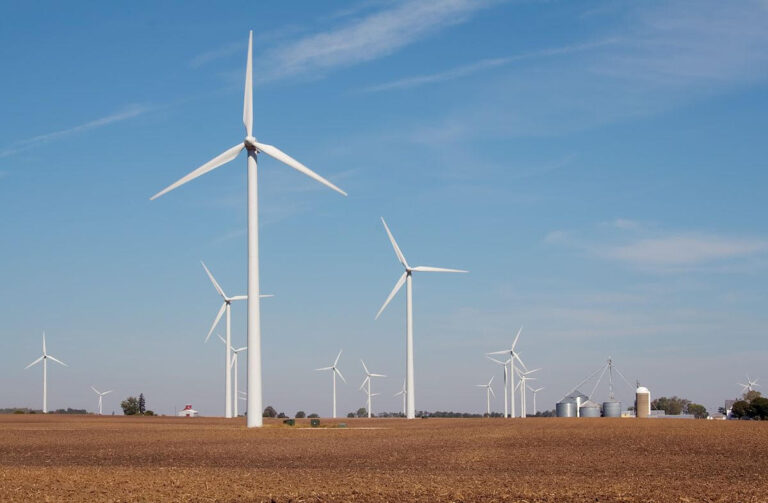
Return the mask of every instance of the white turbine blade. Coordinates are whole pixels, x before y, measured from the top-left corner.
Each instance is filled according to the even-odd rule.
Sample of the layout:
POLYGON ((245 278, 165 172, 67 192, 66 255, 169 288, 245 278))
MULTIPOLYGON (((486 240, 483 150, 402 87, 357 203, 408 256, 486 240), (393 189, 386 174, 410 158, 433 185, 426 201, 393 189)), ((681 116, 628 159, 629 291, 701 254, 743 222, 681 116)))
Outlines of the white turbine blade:
POLYGON ((522 331, 523 327, 521 326, 516 335, 512 344, 511 349, 514 350, 514 348, 515 348, 522 331))
POLYGON ((363 365, 366 375, 371 375, 367 367, 362 359, 361 358, 362 367, 363 365))
POLYGON ((515 387, 516 392, 520 387, 520 385, 521 385, 523 381, 518 381, 518 382, 515 387))
MULTIPOLYGON (((495 363, 499 365, 507 365, 507 362, 503 362, 501 361, 486 355, 486 358, 495 363)), ((492 354, 499 354, 497 353, 489 353, 492 354)))
POLYGON ((42 356, 40 357, 25 367, 25 369, 27 369, 40 362, 44 357, 45 356, 42 356))
POLYGON ((490 387, 492 383, 495 376, 493 376, 489 381, 488 386, 490 387))
POLYGON ((392 245, 398 259, 405 268, 409 269, 407 262, 394 237, 386 223, 383 217, 380 218, 384 226, 390 241, 392 245))
POLYGON ((366 377, 359 388, 359 390, 362 390, 369 380, 371 378, 367 376, 366 377))
POLYGON ((206 337, 204 342, 208 343, 207 342, 209 339, 214 330, 221 319, 226 309, 226 303, 227 302, 223 303, 206 337))
POLYGON ((43 355, 46 355, 46 340, 45 333, 43 330, 42 339, 42 347, 43 355))
POLYGON ((378 318, 389 303, 406 281, 407 273, 408 272, 404 272, 398 280, 393 289, 376 315, 374 319, 378 319, 378 318))
POLYGON ((316 371, 321 371, 330 370, 334 368, 335 367, 330 366, 328 367, 318 368, 314 370, 316 371))
POLYGON ((503 350, 499 351, 486 353, 486 355, 492 355, 505 354, 509 354, 510 352, 510 350, 503 350))
POLYGON ((233 347, 233 351, 236 353, 238 353, 242 351, 247 350, 247 346, 246 346, 235 349, 233 347))
POLYGON ((405 393, 405 392, 401 390, 401 391, 398 392, 393 395, 394 396, 399 396, 405 393))
POLYGON ((201 260, 201 264, 218 293, 225 299, 227 299, 227 296, 205 264, 201 260))
POLYGON ((527 372, 527 367, 521 359, 517 353, 514 353, 514 358, 520 363, 524 370, 525 369, 527 372))
POLYGON ((96 393, 100 395, 101 394, 95 387, 91 386, 90 388, 96 393))
POLYGON ((341 355, 343 351, 343 350, 344 349, 340 350, 334 362, 333 366, 335 367, 337 365, 341 355))
POLYGON ((380 393, 373 393, 369 395, 371 396, 371 397, 380 395, 380 393))
POLYGON ((542 370, 542 368, 537 368, 532 370, 528 370, 523 374, 527 375, 532 373, 535 372, 542 370))
POLYGON ((488 386, 484 384, 478 384, 474 386, 478 387, 485 388, 488 386))
MULTIPOLYGON (((259 295, 259 298, 269 298, 274 297, 274 294, 263 294, 259 295)), ((247 300, 247 296, 243 296, 246 298, 247 300)))
POLYGON ((333 368, 334 372, 336 372, 345 384, 347 384, 347 382, 338 368, 334 367, 333 368))
POLYGON ((50 355, 47 355, 47 359, 48 358, 62 365, 63 366, 68 367, 68 365, 61 361, 50 355))
POLYGON ((375 374, 368 374, 372 377, 380 377, 385 378, 388 376, 381 374, 377 374, 373 373, 375 374))
POLYGON ((342 190, 332 183, 314 172, 295 159, 286 154, 276 147, 266 144, 255 142, 258 150, 278 160, 317 181, 347 197, 347 193, 342 190))
POLYGON ((107 391, 106 391, 100 394, 103 396, 113 392, 115 390, 109 390, 107 391))
POLYGON ((495 392, 494 392, 492 387, 488 386, 488 388, 492 396, 495 397, 495 392))
POLYGON ((412 268, 412 271, 421 272, 438 272, 461 273, 467 273, 470 271, 454 269, 442 268, 427 266, 417 266, 412 268))
POLYGON ((164 189, 150 198, 150 200, 154 200, 168 192, 226 163, 231 161, 236 158, 240 151, 244 148, 244 144, 239 143, 201 166, 164 189))
POLYGON ((230 369, 234 368, 234 365, 237 359, 236 354, 235 354, 231 356, 229 367, 230 369))
POLYGON ((251 136, 252 130, 253 117, 252 94, 252 29, 249 35, 248 51, 246 73, 244 99, 243 120, 246 130, 247 136, 251 136))

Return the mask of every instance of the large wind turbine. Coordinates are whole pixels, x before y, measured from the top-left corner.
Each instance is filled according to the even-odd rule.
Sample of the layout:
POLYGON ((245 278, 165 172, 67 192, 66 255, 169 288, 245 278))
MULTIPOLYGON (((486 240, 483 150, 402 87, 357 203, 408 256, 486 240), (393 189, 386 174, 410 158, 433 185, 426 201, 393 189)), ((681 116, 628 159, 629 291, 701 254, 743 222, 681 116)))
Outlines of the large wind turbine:
POLYGON ((503 380, 504 386, 503 390, 504 402, 504 418, 508 418, 508 396, 507 392, 508 380, 508 372, 507 365, 510 364, 511 358, 509 358, 503 362, 489 356, 485 356, 490 360, 503 368, 503 380))
POLYGON ((338 375, 346 385, 346 381, 337 366, 338 362, 343 350, 340 350, 334 362, 331 366, 322 368, 314 369, 317 371, 332 370, 333 390, 333 396, 332 415, 333 419, 337 417, 336 412, 336 375, 338 375))
POLYGON ((475 385, 477 387, 483 388, 486 390, 487 406, 487 414, 489 417, 491 412, 490 405, 490 399, 492 394, 495 398, 495 394, 491 386, 493 380, 493 376, 487 384, 483 384, 475 385))
POLYGON ((407 403, 406 418, 411 419, 415 418, 415 396, 413 352, 413 330, 412 307, 412 272, 438 272, 465 273, 469 271, 425 266, 410 267, 383 218, 381 218, 382 222, 398 259, 405 269, 405 271, 396 283, 394 287, 375 317, 376 320, 403 285, 406 284, 406 377, 407 403))
POLYGON ((98 405, 99 415, 102 415, 102 405, 103 397, 108 394, 113 392, 115 390, 110 390, 103 392, 99 392, 95 387, 91 386, 91 388, 99 397, 98 401, 98 405))
POLYGON ((374 394, 371 393, 371 386, 372 378, 376 377, 380 377, 384 378, 387 377, 386 375, 373 373, 369 372, 369 371, 363 360, 361 358, 361 362, 365 372, 366 376, 364 380, 359 389, 361 390, 367 385, 366 391, 367 397, 367 412, 368 418, 371 418, 371 397, 378 395, 378 393, 374 394))
POLYGON ((47 360, 49 359, 63 366, 68 367, 65 363, 48 354, 47 355, 46 347, 45 332, 43 332, 42 345, 42 356, 37 359, 24 368, 27 369, 42 361, 43 363, 43 410, 42 408, 44 414, 48 412, 47 403, 47 360))
POLYGON ((517 388, 515 384, 515 359, 519 362, 524 369, 526 368, 515 349, 517 343, 522 331, 522 325, 516 335, 510 348, 509 349, 488 353, 486 355, 509 354, 509 361, 510 369, 509 373, 510 379, 510 415, 512 418, 516 418, 515 403, 515 398, 514 393, 517 388))
POLYGON ((342 194, 346 193, 302 164, 274 146, 258 142, 252 135, 253 113, 252 86, 252 30, 249 36, 249 41, 245 85, 243 117, 246 133, 244 141, 235 145, 150 198, 154 199, 236 158, 242 149, 247 149, 248 189, 248 297, 247 346, 252 349, 248 352, 247 379, 249 398, 247 405, 247 427, 259 427, 263 426, 262 411, 262 386, 259 277, 258 231, 257 154, 264 153, 274 158, 342 194))
MULTIPOLYGON (((247 346, 237 348, 230 346, 230 350, 232 354, 230 370, 233 374, 233 384, 234 388, 233 409, 232 414, 236 419, 239 415, 239 410, 237 397, 239 392, 238 387, 238 357, 240 352, 247 350, 247 346)), ((217 334, 218 338, 226 345, 226 340, 217 334)))

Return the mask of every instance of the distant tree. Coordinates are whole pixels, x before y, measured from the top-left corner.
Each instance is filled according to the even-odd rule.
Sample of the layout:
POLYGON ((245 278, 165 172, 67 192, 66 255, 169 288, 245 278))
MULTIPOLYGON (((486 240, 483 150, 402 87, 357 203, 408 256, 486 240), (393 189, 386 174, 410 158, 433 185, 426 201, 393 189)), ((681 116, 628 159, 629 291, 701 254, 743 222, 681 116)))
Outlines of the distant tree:
POLYGON ((306 417, 306 413, 303 411, 299 411, 295 414, 295 418, 304 418, 306 417))
POLYGON ((277 412, 272 406, 268 406, 264 409, 263 413, 263 417, 274 418, 277 416, 277 412))
POLYGON ((151 410, 146 410, 144 413, 145 416, 153 416, 155 415, 153 411, 151 410))
POLYGON ((727 414, 727 412, 726 408, 721 406, 721 407, 718 408, 718 413, 725 415, 727 414))
POLYGON ((356 413, 357 417, 366 417, 367 415, 367 409, 364 407, 362 407, 358 409, 356 413))
POLYGON ((311 414, 307 415, 307 418, 319 418, 319 415, 316 413, 309 413, 311 414))
POLYGON ((277 416, 279 418, 285 418, 289 417, 283 412, 280 412, 277 416))
POLYGON ((731 408, 731 412, 734 417, 739 418, 745 417, 749 417, 750 407, 750 403, 744 400, 740 400, 733 403, 731 408))
POLYGON ((121 407, 125 415, 135 415, 139 413, 139 400, 135 397, 132 396, 121 402, 121 407))
POLYGON ((750 401, 750 416, 757 419, 766 420, 768 419, 768 398, 758 396, 750 401))
POLYGON ((349 418, 354 418, 356 417, 356 413, 354 412, 349 412, 346 417, 349 418))
POLYGON ((661 410, 665 411, 666 415, 679 415, 685 411, 687 406, 691 403, 690 400, 674 396, 672 397, 661 397, 652 401, 651 406, 651 410, 661 410))
POLYGON ((752 391, 748 391, 743 394, 743 400, 748 402, 752 402, 755 399, 761 397, 761 392, 760 392, 756 390, 750 390, 752 391))
POLYGON ((145 399, 143 393, 140 393, 138 401, 139 409, 139 414, 145 414, 146 410, 146 404, 145 399))
POLYGON ((709 416, 708 412, 704 406, 699 404, 692 403, 688 404, 686 409, 688 414, 692 414, 696 419, 705 419, 709 416))

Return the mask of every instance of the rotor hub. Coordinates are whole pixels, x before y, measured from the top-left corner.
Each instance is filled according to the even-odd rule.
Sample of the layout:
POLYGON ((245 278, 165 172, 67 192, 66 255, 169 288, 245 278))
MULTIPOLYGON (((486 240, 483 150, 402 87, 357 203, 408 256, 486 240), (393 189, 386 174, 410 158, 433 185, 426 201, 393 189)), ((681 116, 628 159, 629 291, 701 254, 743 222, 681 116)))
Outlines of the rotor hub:
POLYGON ((244 147, 249 151, 257 151, 256 141, 255 137, 251 136, 247 136, 244 141, 244 147))

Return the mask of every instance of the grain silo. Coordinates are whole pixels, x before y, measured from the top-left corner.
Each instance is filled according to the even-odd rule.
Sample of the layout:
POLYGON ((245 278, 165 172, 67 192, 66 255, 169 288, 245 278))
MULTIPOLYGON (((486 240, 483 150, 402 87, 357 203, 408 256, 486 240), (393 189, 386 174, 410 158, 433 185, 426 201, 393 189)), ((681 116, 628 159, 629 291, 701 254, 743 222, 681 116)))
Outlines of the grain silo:
POLYGON ((603 417, 621 417, 621 402, 613 400, 609 401, 603 402, 603 417))
POLYGON ((580 404, 579 411, 579 417, 600 417, 601 413, 599 404, 590 400, 588 400, 580 404))
POLYGON ((556 404, 556 417, 577 417, 577 407, 576 403, 573 399, 565 398, 556 404))
POLYGON ((646 418, 650 416, 651 404, 651 400, 650 391, 645 387, 638 387, 636 391, 636 395, 635 408, 637 418, 646 418))

